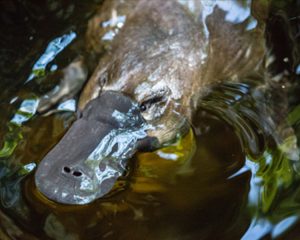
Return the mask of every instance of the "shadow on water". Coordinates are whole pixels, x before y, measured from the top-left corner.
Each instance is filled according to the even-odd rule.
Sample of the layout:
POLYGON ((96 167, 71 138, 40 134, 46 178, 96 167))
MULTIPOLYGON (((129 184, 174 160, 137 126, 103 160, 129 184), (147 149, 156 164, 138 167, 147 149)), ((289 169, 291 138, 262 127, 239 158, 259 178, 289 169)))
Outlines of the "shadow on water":
MULTIPOLYGON (((39 96, 58 85, 56 77, 44 78, 49 74, 55 74, 55 70, 63 68, 76 56, 82 53, 77 48, 81 43, 86 21, 91 15, 97 0, 86 3, 79 1, 48 1, 37 4, 32 1, 22 1, 0 2, 1 11, 0 52, 1 59, 0 134, 1 143, 0 158, 0 239, 7 239, 145 239, 294 239, 299 233, 299 175, 300 167, 295 154, 294 138, 287 137, 282 140, 274 132, 274 124, 264 117, 278 115, 272 107, 274 96, 264 89, 260 90, 253 84, 253 79, 245 79, 244 83, 238 84, 227 83, 214 87, 193 119, 193 129, 175 144, 152 153, 138 153, 129 167, 128 174, 120 178, 112 192, 105 197, 86 206, 67 206, 54 203, 44 198, 35 188, 32 172, 35 166, 58 141, 74 120, 74 99, 58 106, 58 112, 44 117, 38 116, 36 112, 39 96)), ((268 43, 278 57, 271 67, 273 76, 286 71, 293 85, 289 89, 289 114, 285 120, 292 125, 298 139, 300 135, 300 104, 299 98, 300 64, 298 52, 300 39, 299 1, 273 1, 267 35, 268 43)))

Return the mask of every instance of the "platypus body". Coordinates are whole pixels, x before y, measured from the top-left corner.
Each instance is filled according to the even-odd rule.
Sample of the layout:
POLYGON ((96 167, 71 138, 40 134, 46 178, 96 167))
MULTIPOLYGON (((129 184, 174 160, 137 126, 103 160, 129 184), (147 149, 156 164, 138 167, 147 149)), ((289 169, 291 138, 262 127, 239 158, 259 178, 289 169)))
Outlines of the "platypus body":
MULTIPOLYGON (((236 82, 256 76, 265 84, 267 71, 265 63, 266 52, 264 33, 264 20, 259 14, 255 18, 249 14, 243 19, 228 20, 230 12, 224 5, 240 5, 235 1, 217 1, 206 6, 206 1, 144 0, 106 0, 101 6, 98 13, 89 21, 85 44, 87 55, 100 56, 97 60, 96 66, 89 78, 81 94, 78 106, 78 118, 62 139, 45 157, 40 163, 35 175, 35 181, 38 189, 47 197, 57 202, 67 204, 85 204, 103 196, 111 190, 117 178, 125 172, 128 159, 138 150, 151 151, 175 142, 177 138, 188 131, 194 113, 199 106, 203 97, 207 95, 211 86, 225 81, 236 82), (105 40, 109 37, 113 38, 108 47, 105 40)), ((85 65, 88 59, 82 57, 72 62, 64 71, 63 80, 68 80, 59 91, 47 98, 41 99, 40 109, 43 111, 51 105, 63 98, 66 88, 72 88, 74 81, 82 83, 90 76, 85 65)), ((252 7, 261 7, 257 1, 252 7)))

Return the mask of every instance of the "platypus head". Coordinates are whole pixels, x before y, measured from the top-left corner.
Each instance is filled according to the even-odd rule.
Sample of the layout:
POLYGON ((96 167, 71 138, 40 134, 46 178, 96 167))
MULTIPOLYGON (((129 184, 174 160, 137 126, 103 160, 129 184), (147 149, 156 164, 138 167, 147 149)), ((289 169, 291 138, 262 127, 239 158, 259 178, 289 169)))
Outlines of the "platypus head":
POLYGON ((71 204, 83 204, 88 203, 104 195, 110 191, 117 179, 126 172, 127 160, 139 149, 151 149, 157 147, 157 139, 148 136, 147 132, 151 127, 142 116, 138 104, 123 94, 110 91, 106 91, 88 103, 78 119, 73 124, 61 140, 46 156, 39 165, 35 176, 35 180, 37 187, 46 197, 60 203, 71 204))
POLYGON ((117 178, 124 173, 128 159, 138 150, 153 150, 175 142, 178 137, 188 132, 191 115, 191 104, 194 93, 199 87, 199 69, 205 56, 203 42, 200 36, 198 25, 195 24, 193 18, 178 5, 173 5, 174 1, 141 1, 142 5, 130 16, 112 44, 110 53, 102 58, 87 84, 80 97, 79 108, 83 116, 77 120, 63 138, 40 163, 35 176, 36 185, 41 192, 49 198, 61 203, 72 204, 85 204, 103 196, 111 190, 117 178), (163 2, 163 8, 159 3, 163 2))
POLYGON ((123 93, 107 90, 103 92, 85 106, 80 115, 57 145, 48 153, 40 163, 35 175, 35 182, 39 191, 48 198, 57 202, 67 204, 85 204, 103 196, 111 190, 118 178, 126 173, 128 161, 137 151, 151 151, 167 145, 176 141, 177 137, 182 135, 189 129, 186 117, 176 110, 180 105, 171 99, 168 87, 157 92, 155 88, 151 90, 146 88, 140 96, 144 99, 139 102, 123 93))

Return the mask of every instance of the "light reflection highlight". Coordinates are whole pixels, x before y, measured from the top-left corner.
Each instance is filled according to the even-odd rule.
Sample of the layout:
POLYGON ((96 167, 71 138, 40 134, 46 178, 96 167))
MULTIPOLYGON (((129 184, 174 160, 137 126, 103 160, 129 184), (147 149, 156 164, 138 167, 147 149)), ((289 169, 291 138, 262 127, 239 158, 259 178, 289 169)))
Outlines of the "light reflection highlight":
POLYGON ((101 27, 104 28, 108 28, 109 30, 102 36, 101 40, 106 41, 112 41, 119 31, 124 25, 126 20, 126 16, 121 15, 119 16, 117 15, 117 11, 114 9, 113 8, 111 19, 102 23, 101 22, 101 27))
POLYGON ((272 231, 272 237, 275 238, 279 237, 282 234, 286 231, 292 226, 299 220, 299 216, 291 216, 284 219, 275 225, 273 230, 272 231))
POLYGON ((236 1, 228 1, 218 0, 217 2, 216 0, 216 5, 227 13, 225 17, 225 20, 229 22, 236 23, 240 23, 244 21, 248 18, 250 17, 250 1, 247 1, 247 3, 248 7, 243 7, 236 1))
POLYGON ((272 228, 272 224, 267 220, 263 219, 253 219, 251 224, 250 226, 244 235, 241 239, 242 240, 251 240, 260 239, 270 232, 272 228))
POLYGON ((66 34, 63 35, 57 38, 56 38, 49 43, 45 51, 42 55, 37 61, 34 65, 32 69, 32 72, 28 78, 26 82, 27 82, 31 81, 34 77, 43 76, 45 73, 45 69, 47 65, 48 64, 52 61, 53 61, 56 56, 77 37, 76 33, 71 31, 70 33, 66 34))
POLYGON ((299 64, 296 69, 296 74, 299 75, 300 75, 300 64, 299 64))
POLYGON ((57 110, 60 111, 68 111, 75 112, 76 110, 76 103, 75 99, 70 99, 68 100, 63 102, 58 105, 57 110))
POLYGON ((19 125, 20 125, 29 120, 36 112, 38 106, 39 100, 37 99, 27 99, 22 102, 20 107, 18 111, 16 113, 11 120, 11 124, 12 123, 19 125))

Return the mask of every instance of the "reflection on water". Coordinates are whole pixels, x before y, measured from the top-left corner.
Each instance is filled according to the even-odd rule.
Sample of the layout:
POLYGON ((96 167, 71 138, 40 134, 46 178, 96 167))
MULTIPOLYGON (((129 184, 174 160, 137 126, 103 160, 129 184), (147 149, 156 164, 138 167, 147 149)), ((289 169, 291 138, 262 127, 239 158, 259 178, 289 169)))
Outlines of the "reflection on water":
MULTIPOLYGON (((10 61, 15 62, 10 68, 10 74, 18 80, 14 83, 7 82, 4 70, 0 84, 3 91, 0 106, 1 117, 0 135, 1 139, 0 160, 0 239, 120 239, 140 239, 143 235, 150 239, 249 239, 273 238, 294 239, 299 233, 299 178, 300 170, 298 148, 292 135, 277 136, 275 124, 264 116, 275 115, 272 103, 266 102, 265 96, 270 92, 256 91, 253 82, 238 84, 226 83, 211 90, 211 94, 204 101, 194 120, 194 128, 184 138, 180 138, 176 144, 152 153, 138 153, 131 163, 129 175, 120 178, 115 187, 123 190, 117 194, 108 196, 87 206, 74 207, 56 204, 46 199, 35 189, 32 173, 35 166, 62 136, 74 119, 75 100, 68 101, 59 105, 55 114, 45 117, 36 115, 38 96, 45 92, 44 85, 51 89, 56 83, 47 83, 41 76, 64 66, 66 62, 70 62, 74 54, 73 50, 69 50, 81 37, 82 25, 74 26, 72 22, 77 17, 71 13, 83 7, 85 15, 89 17, 91 11, 79 2, 62 4, 57 1, 47 1, 57 15, 53 21, 60 24, 62 20, 58 16, 67 15, 63 30, 53 28, 51 34, 42 34, 45 30, 39 29, 33 19, 39 16, 38 10, 35 15, 31 4, 19 6, 19 14, 29 14, 30 23, 26 29, 30 29, 31 41, 36 38, 36 50, 21 53, 26 56, 16 57, 18 49, 23 44, 12 37, 15 45, 0 53, 10 61)), ((257 21, 250 15, 249 0, 246 4, 224 1, 206 1, 203 19, 211 13, 213 6, 218 5, 221 9, 228 10, 226 20, 235 23, 239 23, 247 19, 247 30, 255 29, 257 21)), ((298 139, 300 135, 300 109, 298 93, 292 91, 290 113, 285 120, 292 125, 298 139)), ((101 23, 107 32, 102 41, 111 41, 127 18, 114 13, 113 18, 108 22, 101 23)), ((274 1, 273 11, 279 10, 276 3, 281 2, 280 8, 287 9, 293 31, 299 30, 299 15, 289 1, 274 1)), ((300 64, 294 59, 293 72, 288 76, 300 81, 300 64)), ((194 11, 198 9, 188 1, 180 1, 194 11)), ((48 14, 48 8, 44 6, 40 11, 48 14)), ((1 69, 7 69, 6 65, 0 65, 1 69)), ((11 29, 6 35, 15 33, 11 29)))
MULTIPOLYGON (((70 44, 76 37, 76 33, 75 32, 71 32, 68 34, 64 34, 63 36, 56 38, 50 42, 46 49, 44 54, 37 60, 32 69, 32 72, 29 77, 27 81, 31 80, 35 77, 40 77, 45 75, 46 66, 55 59, 56 55, 58 54, 70 44)), ((57 65, 53 65, 51 69, 52 71, 56 69, 57 65)))

